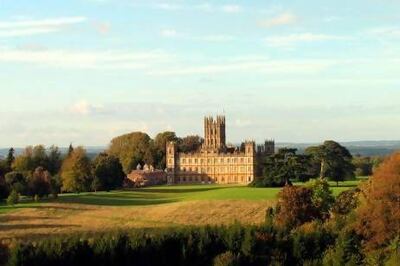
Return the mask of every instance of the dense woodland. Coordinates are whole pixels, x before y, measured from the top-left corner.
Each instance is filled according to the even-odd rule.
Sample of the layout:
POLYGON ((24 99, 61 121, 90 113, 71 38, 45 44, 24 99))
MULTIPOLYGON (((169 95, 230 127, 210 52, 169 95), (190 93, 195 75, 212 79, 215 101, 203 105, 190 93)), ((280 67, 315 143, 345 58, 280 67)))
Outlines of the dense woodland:
POLYGON ((265 224, 255 226, 245 226, 237 223, 230 226, 204 227, 185 227, 162 229, 149 229, 67 236, 30 242, 15 242, 1 254, 4 262, 8 261, 9 265, 216 265, 360 265, 399 265, 400 255, 400 152, 386 159, 374 172, 368 182, 364 182, 358 187, 341 193, 338 197, 334 197, 325 178, 311 180, 303 186, 286 185, 279 194, 277 205, 266 210, 265 224))

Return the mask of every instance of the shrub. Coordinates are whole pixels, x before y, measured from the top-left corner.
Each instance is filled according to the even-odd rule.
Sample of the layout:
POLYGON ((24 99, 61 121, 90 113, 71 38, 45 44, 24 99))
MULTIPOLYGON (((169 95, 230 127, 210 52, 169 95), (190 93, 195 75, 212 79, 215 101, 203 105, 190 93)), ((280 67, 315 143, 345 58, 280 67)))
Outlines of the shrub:
POLYGON ((278 202, 276 211, 275 222, 277 225, 282 226, 289 228, 293 228, 320 217, 319 216, 319 211, 315 206, 313 202, 313 191, 309 188, 293 186, 285 186, 282 190, 278 195, 278 202))
POLYGON ((335 214, 341 215, 345 215, 349 213, 353 210, 358 206, 358 195, 360 191, 358 188, 354 188, 356 189, 353 189, 341 192, 337 197, 335 202, 332 207, 332 212, 335 214))
POLYGON ((16 190, 12 190, 10 194, 7 199, 7 204, 10 205, 14 205, 18 203, 19 201, 19 195, 16 190))
POLYGON ((226 252, 221 254, 215 257, 213 264, 215 266, 238 266, 240 265, 238 256, 229 251, 226 252))

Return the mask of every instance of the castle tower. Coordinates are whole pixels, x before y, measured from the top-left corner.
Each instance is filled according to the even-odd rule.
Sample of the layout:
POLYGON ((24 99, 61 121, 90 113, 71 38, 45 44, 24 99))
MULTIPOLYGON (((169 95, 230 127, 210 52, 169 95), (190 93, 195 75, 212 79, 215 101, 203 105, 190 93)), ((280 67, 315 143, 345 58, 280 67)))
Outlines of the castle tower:
POLYGON ((264 148, 265 150, 264 149, 265 154, 269 156, 270 155, 276 154, 275 153, 275 141, 273 140, 265 140, 264 148))
POLYGON ((177 147, 175 142, 171 141, 166 143, 166 161, 167 181, 169 184, 173 184, 175 181, 175 172, 177 156, 177 147))
POLYGON ((255 144, 255 142, 253 141, 246 141, 245 144, 245 154, 248 156, 254 156, 256 151, 255 144))
POLYGON ((215 120, 213 117, 205 117, 204 120, 204 138, 205 142, 204 143, 203 148, 207 149, 220 150, 225 148, 226 146, 225 120, 225 116, 217 116, 215 120))

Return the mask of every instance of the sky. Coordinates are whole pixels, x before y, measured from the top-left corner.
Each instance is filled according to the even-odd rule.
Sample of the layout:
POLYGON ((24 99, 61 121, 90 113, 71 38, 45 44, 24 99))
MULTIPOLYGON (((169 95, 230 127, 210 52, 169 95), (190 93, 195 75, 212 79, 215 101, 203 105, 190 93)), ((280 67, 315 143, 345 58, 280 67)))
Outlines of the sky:
POLYGON ((299 0, 210 1, 96 0, 70 0, 66 1, 42 0, 0 0, 0 147, 21 147, 38 144, 101 146, 107 145, 113 137, 133 131, 143 131, 154 137, 156 133, 167 130, 175 131, 179 136, 203 133, 203 116, 225 114, 227 121, 227 140, 235 144, 246 139, 260 141, 272 138, 279 142, 317 142, 329 139, 340 141, 363 140, 400 140, 400 0, 339 0, 335 1, 299 0))

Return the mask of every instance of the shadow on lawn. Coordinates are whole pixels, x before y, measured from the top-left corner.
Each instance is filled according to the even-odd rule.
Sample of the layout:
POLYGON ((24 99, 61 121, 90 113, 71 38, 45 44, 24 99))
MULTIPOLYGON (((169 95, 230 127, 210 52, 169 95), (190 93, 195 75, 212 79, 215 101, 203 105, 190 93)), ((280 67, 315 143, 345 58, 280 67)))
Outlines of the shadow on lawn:
POLYGON ((98 197, 95 195, 89 195, 79 196, 73 195, 75 196, 64 196, 59 198, 56 202, 63 203, 68 203, 85 204, 89 205, 108 206, 138 206, 155 205, 171 203, 179 201, 177 199, 173 199, 153 198, 149 199, 143 198, 124 198, 108 197, 104 196, 98 197))
POLYGON ((228 188, 226 187, 211 187, 213 188, 208 187, 206 188, 154 188, 134 189, 129 191, 133 191, 149 193, 186 193, 203 192, 215 190, 218 190, 228 188))

